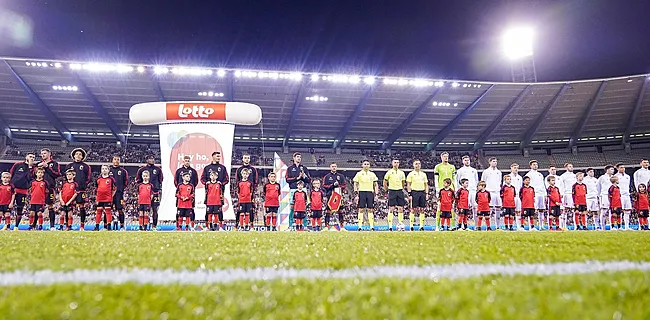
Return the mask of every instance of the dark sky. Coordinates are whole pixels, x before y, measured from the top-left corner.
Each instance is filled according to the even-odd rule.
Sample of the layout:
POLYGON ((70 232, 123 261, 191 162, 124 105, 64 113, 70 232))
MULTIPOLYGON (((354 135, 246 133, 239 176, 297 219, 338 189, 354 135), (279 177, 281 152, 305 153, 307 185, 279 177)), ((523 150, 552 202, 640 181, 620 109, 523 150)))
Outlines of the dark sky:
POLYGON ((0 6, 30 18, 34 26, 32 45, 26 48, 11 46, 4 32, 0 42, 0 55, 48 58, 214 66, 330 72, 488 80, 508 80, 509 68, 500 51, 499 37, 509 24, 525 22, 536 27, 535 57, 539 81, 606 77, 650 72, 650 0, 445 0, 328 0, 188 1, 138 0, 0 0, 0 6))

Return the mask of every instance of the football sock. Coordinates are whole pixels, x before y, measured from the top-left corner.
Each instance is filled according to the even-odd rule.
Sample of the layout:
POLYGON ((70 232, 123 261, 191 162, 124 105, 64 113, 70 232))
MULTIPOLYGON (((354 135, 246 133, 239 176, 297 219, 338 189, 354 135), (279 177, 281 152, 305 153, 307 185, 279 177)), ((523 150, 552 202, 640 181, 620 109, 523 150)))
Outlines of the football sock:
POLYGON ((362 228, 363 224, 363 217, 364 215, 362 210, 360 209, 359 208, 358 217, 358 228, 362 228))
POLYGON ((409 214, 409 220, 411 229, 412 228, 414 227, 415 215, 415 211, 413 210, 411 210, 409 214))
MULTIPOLYGON (((630 217, 630 212, 624 212, 624 217, 625 229, 629 229, 630 217)), ((620 217, 619 219, 619 224, 620 222, 620 217)))
POLYGON ((419 214, 419 224, 420 228, 423 228, 424 227, 425 215, 424 211, 421 211, 419 214))
POLYGON ((393 215, 394 217, 393 211, 389 210, 388 213, 387 220, 388 218, 388 226, 389 228, 393 228, 393 215))
POLYGON ((398 210, 398 221, 400 224, 400 225, 404 223, 404 210, 402 209, 400 210, 398 210))
POLYGON ((373 210, 369 210, 368 215, 369 223, 371 228, 374 228, 374 214, 373 210))

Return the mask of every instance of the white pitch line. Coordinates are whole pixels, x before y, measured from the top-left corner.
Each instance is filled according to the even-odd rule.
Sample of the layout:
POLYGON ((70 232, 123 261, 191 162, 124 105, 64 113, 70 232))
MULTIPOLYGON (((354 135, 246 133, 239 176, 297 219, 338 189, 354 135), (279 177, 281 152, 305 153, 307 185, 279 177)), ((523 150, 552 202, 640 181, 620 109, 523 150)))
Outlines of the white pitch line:
POLYGON ((0 286, 25 285, 78 284, 121 284, 128 283, 162 285, 173 284, 191 285, 220 284, 241 281, 265 281, 295 279, 321 280, 326 279, 374 279, 378 278, 425 279, 462 279, 492 275, 508 276, 525 275, 532 276, 585 274, 599 272, 634 271, 650 271, 650 262, 612 261, 607 262, 588 261, 582 262, 523 264, 461 264, 418 266, 384 266, 336 270, 326 269, 279 269, 269 268, 213 270, 201 269, 191 271, 187 270, 123 269, 89 270, 55 271, 49 270, 0 272, 0 286))

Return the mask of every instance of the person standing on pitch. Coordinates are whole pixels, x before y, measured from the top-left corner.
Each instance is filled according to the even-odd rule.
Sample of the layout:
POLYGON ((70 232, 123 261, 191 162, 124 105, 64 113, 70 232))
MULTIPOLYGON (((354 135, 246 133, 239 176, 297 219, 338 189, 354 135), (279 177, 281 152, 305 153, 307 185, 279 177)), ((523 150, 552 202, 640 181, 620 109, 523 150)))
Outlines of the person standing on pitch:
MULTIPOLYGON (((599 222, 600 220, 602 230, 605 230, 606 222, 607 221, 611 220, 609 193, 609 190, 612 185, 611 179, 614 175, 614 166, 608 164, 605 168, 605 174, 598 178, 598 192, 600 196, 600 213, 599 222), (609 214, 606 221, 605 216, 609 214)), ((610 227, 611 228, 615 227, 612 224, 610 227)))
POLYGON ((619 162, 616 166, 617 173, 614 175, 618 177, 618 185, 620 189, 621 200, 622 206, 624 226, 624 230, 631 230, 629 225, 630 221, 630 216, 632 208, 631 196, 630 192, 631 182, 631 177, 625 173, 625 165, 619 162))
POLYGON ((358 231, 362 230, 364 218, 364 213, 367 213, 371 232, 374 231, 374 203, 375 195, 378 194, 378 179, 374 172, 370 171, 370 163, 368 160, 364 160, 362 164, 362 170, 356 173, 355 177, 353 179, 354 184, 355 200, 358 204, 358 231))
POLYGON ((384 189, 388 191, 388 204, 389 208, 388 217, 388 230, 393 231, 393 213, 397 205, 398 219, 402 224, 404 207, 406 203, 404 195, 404 186, 406 181, 406 177, 405 173, 399 169, 400 162, 397 158, 392 161, 392 168, 387 171, 384 177, 383 184, 384 189), (402 219, 399 218, 401 215, 402 219))
MULTIPOLYGON (((461 182, 464 178, 468 181, 468 185, 467 189, 469 192, 469 206, 475 218, 477 217, 476 210, 476 197, 477 187, 479 179, 478 171, 470 165, 470 157, 466 155, 462 157, 463 167, 457 170, 456 176, 457 178, 457 185, 460 190, 461 182)), ((477 222, 475 219, 475 224, 477 222)), ((467 216, 464 218, 467 219, 467 216)))
POLYGON ((497 159, 493 157, 489 159, 490 167, 484 170, 481 177, 481 181, 485 181, 486 185, 485 190, 490 193, 490 207, 495 217, 495 226, 497 231, 500 230, 500 226, 501 210, 502 202, 500 194, 502 181, 502 173, 497 167, 497 159))
POLYGON ((146 162, 145 166, 140 167, 136 175, 136 182, 139 184, 143 183, 142 174, 145 171, 149 172, 150 181, 152 188, 152 200, 151 204, 152 214, 152 229, 153 231, 157 230, 158 216, 159 205, 160 207, 162 185, 163 179, 163 175, 161 167, 155 165, 155 158, 152 154, 146 157, 146 162))
POLYGON ((71 155, 73 162, 68 164, 65 169, 65 171, 71 170, 75 170, 75 182, 77 183, 78 193, 75 201, 80 215, 80 230, 85 229, 86 211, 86 198, 87 200, 86 190, 91 180, 92 176, 91 167, 87 164, 84 161, 87 155, 86 151, 81 148, 76 148, 72 150, 71 155))
POLYGON ((113 208, 118 214, 119 226, 120 230, 124 230, 125 226, 125 217, 123 208, 124 206, 124 193, 129 183, 129 178, 128 171, 120 165, 121 157, 115 154, 112 159, 112 165, 110 168, 110 176, 115 180, 116 186, 116 191, 113 197, 112 202, 113 208))
POLYGON ((641 168, 635 171, 633 175, 634 181, 634 186, 633 184, 634 190, 638 190, 638 186, 643 183, 646 187, 650 181, 650 170, 647 168, 650 166, 650 162, 645 158, 643 158, 640 162, 640 164, 641 168))
MULTIPOLYGON (((183 162, 182 166, 177 169, 174 176, 174 184, 177 188, 179 184, 183 183, 183 177, 186 173, 190 175, 190 184, 196 189, 199 179, 197 171, 192 167, 190 162, 191 158, 188 154, 183 157, 183 162)), ((192 205, 192 210, 190 213, 190 219, 192 224, 195 225, 195 214, 194 210, 195 204, 194 202, 192 205)), ((178 216, 175 218, 178 224, 178 216)), ((195 201, 197 200, 194 198, 192 199, 195 201)), ((178 215, 178 210, 176 214, 178 215)))
MULTIPOLYGON (((304 186, 308 186, 311 181, 311 177, 309 171, 305 166, 301 164, 301 155, 299 152, 295 152, 292 157, 293 162, 291 166, 288 167, 285 176, 285 180, 289 185, 290 191, 289 195, 290 199, 294 199, 293 194, 298 188, 297 187, 298 182, 302 181, 304 186)), ((290 200, 289 227, 291 229, 293 225, 294 221, 294 207, 293 200, 290 200)))
MULTIPOLYGON (((436 189, 436 195, 444 186, 444 179, 451 179, 452 183, 451 189, 456 190, 456 170, 455 166, 449 163, 449 154, 446 152, 442 152, 440 156, 441 162, 434 167, 434 181, 436 189)), ((438 208, 436 218, 436 226, 435 230, 438 231, 439 230, 441 213, 440 208, 438 208)), ((452 214, 453 217, 453 211, 452 214)))
POLYGON ((587 174, 583 181, 587 188, 587 210, 593 218, 594 226, 594 231, 601 225, 599 213, 600 206, 599 205, 599 188, 598 190, 599 180, 595 177, 595 173, 593 168, 587 168, 586 172, 587 174))
MULTIPOLYGON (((523 177, 530 177, 530 186, 534 189, 535 193, 535 209, 537 213, 539 221, 539 230, 543 230, 544 226, 544 218, 546 207, 546 189, 543 175, 538 171, 538 164, 537 160, 529 160, 530 171, 523 177)), ((530 230, 534 229, 533 225, 530 230)))
MULTIPOLYGON (((339 195, 343 195, 343 192, 346 188, 346 181, 345 176, 337 172, 337 164, 333 162, 330 165, 330 172, 326 174, 323 180, 323 189, 325 190, 327 199, 331 199, 334 192, 338 193, 339 195)), ((340 209, 336 210, 332 210, 329 206, 329 200, 328 205, 326 210, 325 223, 327 229, 334 230, 336 229, 330 228, 330 215, 336 213, 338 214, 338 220, 339 226, 341 231, 345 231, 344 224, 344 217, 343 213, 340 209)))
MULTIPOLYGON (((421 170, 421 161, 416 159, 413 163, 414 170, 409 173, 406 180, 407 182, 407 189, 411 211, 409 215, 410 225, 410 230, 413 231, 414 227, 415 213, 419 213, 419 230, 424 232, 425 210, 429 196, 429 188, 427 174, 421 170)), ((403 215, 398 217, 401 230, 403 227, 403 215)))
MULTIPOLYGON (((522 211, 521 200, 519 193, 523 185, 523 178, 518 174, 519 165, 516 163, 512 163, 510 167, 512 172, 509 174, 511 183, 515 188, 516 195, 515 200, 515 223, 519 224, 521 220, 522 216, 521 215, 522 211)), ((523 230, 523 226, 521 224, 519 227, 515 226, 515 228, 519 230, 523 230)))
POLYGON ((576 222, 579 218, 579 214, 575 214, 575 205, 573 199, 573 185, 577 182, 576 175, 573 171, 573 165, 570 163, 565 163, 564 168, 565 166, 566 171, 560 176, 560 181, 559 185, 563 186, 562 187, 563 193, 563 198, 562 200, 564 208, 564 212, 562 213, 561 226, 563 230, 567 230, 567 224, 568 216, 571 215, 573 216, 574 226, 574 230, 578 230, 578 225, 576 222))
MULTIPOLYGON (((47 183, 48 189, 46 200, 46 210, 47 208, 50 224, 50 230, 55 230, 54 226, 56 213, 53 206, 56 201, 56 179, 61 177, 60 166, 57 162, 52 159, 50 150, 46 148, 42 148, 41 153, 42 161, 37 164, 37 168, 44 168, 45 176, 44 174, 44 179, 47 183)), ((62 229, 63 227, 63 223, 60 223, 59 228, 62 229)))
POLYGON ((24 213, 24 208, 27 203, 27 195, 33 179, 32 173, 33 167, 33 162, 35 158, 34 153, 30 152, 25 155, 25 160, 14 164, 10 170, 10 177, 11 175, 10 184, 14 187, 15 195, 15 204, 16 220, 14 230, 18 230, 22 218, 24 213))

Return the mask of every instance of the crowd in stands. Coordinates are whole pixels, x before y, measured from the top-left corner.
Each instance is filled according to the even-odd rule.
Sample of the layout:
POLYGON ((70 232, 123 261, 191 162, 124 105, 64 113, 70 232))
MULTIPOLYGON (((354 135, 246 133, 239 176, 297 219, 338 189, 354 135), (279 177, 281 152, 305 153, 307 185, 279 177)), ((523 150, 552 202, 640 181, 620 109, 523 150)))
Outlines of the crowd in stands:
MULTIPOLYGON (((431 169, 441 162, 439 154, 435 154, 431 152, 421 151, 398 150, 394 150, 389 154, 383 151, 369 150, 362 150, 362 157, 359 159, 349 159, 347 163, 360 165, 364 160, 369 160, 372 166, 379 167, 390 167, 392 160, 396 159, 400 160, 402 167, 408 168, 413 161, 414 160, 420 160, 423 168, 427 168, 431 169)), ((473 166, 478 169, 483 169, 483 167, 479 160, 478 154, 467 152, 449 152, 449 162, 457 167, 462 167, 462 157, 467 155, 471 157, 473 166)))

